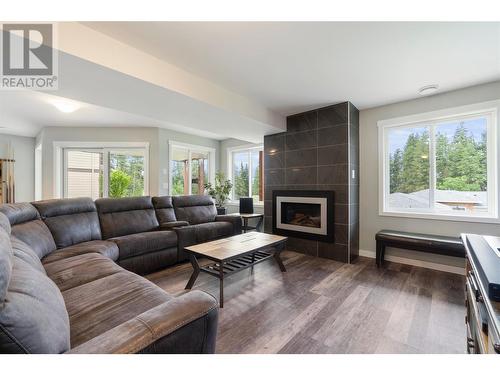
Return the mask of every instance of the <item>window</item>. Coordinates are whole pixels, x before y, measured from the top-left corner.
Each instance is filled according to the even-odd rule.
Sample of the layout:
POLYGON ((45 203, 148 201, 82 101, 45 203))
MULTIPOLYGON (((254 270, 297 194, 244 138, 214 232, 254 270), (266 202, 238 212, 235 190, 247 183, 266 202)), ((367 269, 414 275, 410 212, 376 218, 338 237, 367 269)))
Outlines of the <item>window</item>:
POLYGON ((141 196, 148 193, 147 184, 147 148, 127 148, 119 149, 97 148, 72 148, 68 147, 63 149, 63 172, 64 176, 63 181, 64 185, 63 194, 64 198, 83 197, 90 197, 94 199, 102 197, 124 197, 141 196))
POLYGON ((204 185, 208 182, 213 180, 212 161, 215 154, 215 150, 210 148, 206 148, 199 146, 183 144, 174 142, 169 142, 170 156, 170 195, 201 195, 205 194, 205 189, 204 185))
POLYGON ((466 112, 459 108, 425 115, 379 122, 379 135, 382 148, 381 163, 381 214, 403 215, 459 219, 481 218, 497 218, 496 157, 496 110, 488 109, 478 109, 466 112))
POLYGON ((237 201, 242 197, 252 197, 255 203, 262 204, 263 198, 262 159, 263 161, 263 150, 260 145, 259 147, 240 149, 233 149, 228 151, 228 158, 229 164, 228 169, 228 178, 233 182, 232 200, 237 201))

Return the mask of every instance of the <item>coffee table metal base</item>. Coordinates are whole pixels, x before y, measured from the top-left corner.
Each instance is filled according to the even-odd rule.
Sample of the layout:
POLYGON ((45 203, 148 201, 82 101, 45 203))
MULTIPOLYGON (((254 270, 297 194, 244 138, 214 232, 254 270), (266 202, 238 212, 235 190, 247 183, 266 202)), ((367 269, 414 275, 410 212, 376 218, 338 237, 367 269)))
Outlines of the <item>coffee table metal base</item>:
POLYGON ((185 288, 186 289, 192 289, 195 282, 198 277, 200 272, 204 272, 216 277, 220 280, 219 303, 221 308, 223 308, 224 295, 223 290, 224 278, 232 274, 253 266, 272 257, 274 258, 282 272, 286 272, 286 269, 281 259, 280 254, 284 248, 284 244, 280 244, 277 246, 268 250, 259 250, 254 252, 228 261, 214 262, 200 267, 197 259, 194 254, 190 254, 190 261, 193 268, 192 274, 185 288))

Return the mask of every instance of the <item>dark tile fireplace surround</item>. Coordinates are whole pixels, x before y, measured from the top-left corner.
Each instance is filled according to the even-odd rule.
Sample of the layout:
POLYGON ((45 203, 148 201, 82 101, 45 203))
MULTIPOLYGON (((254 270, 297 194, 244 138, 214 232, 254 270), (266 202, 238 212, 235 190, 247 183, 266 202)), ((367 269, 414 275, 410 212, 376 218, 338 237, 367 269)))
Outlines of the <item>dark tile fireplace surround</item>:
MULTIPOLYGON (((359 112, 349 101, 287 117, 287 131, 264 137, 265 231, 269 233, 283 233, 289 237, 287 247, 292 250, 315 256, 346 262, 350 262, 359 255, 359 183, 358 179, 359 169, 359 112), (307 234, 307 230, 295 233, 277 228, 276 213, 276 204, 273 210, 273 193, 300 196, 302 191, 306 197, 308 192, 315 191, 320 195, 324 193, 331 194, 333 203, 333 214, 328 216, 328 229, 330 235, 325 236, 321 234, 317 236, 307 234)), ((290 224, 298 224, 314 228, 318 227, 318 208, 314 204, 306 206, 294 201, 283 205, 280 220, 290 224)))

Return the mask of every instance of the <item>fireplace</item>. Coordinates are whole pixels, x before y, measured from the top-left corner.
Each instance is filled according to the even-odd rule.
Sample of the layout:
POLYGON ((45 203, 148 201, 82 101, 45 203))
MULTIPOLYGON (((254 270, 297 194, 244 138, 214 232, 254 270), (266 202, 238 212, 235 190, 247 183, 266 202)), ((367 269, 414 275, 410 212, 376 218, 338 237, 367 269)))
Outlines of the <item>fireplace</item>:
POLYGON ((283 235, 329 242, 333 242, 334 238, 333 217, 334 210, 333 191, 316 191, 288 190, 286 191, 273 191, 273 233, 283 235))

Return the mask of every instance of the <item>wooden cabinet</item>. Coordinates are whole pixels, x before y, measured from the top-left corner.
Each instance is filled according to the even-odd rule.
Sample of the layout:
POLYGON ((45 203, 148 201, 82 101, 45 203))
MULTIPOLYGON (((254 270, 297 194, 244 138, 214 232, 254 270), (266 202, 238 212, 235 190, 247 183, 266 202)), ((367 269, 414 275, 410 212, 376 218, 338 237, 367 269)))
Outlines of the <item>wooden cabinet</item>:
POLYGON ((462 235, 467 254, 466 269, 466 283, 465 287, 466 291, 466 315, 465 319, 467 332, 467 353, 474 354, 500 353, 500 336, 499 332, 500 328, 500 303, 490 300, 487 295, 485 287, 478 276, 478 265, 471 254, 474 250, 466 240, 466 235, 462 235))

